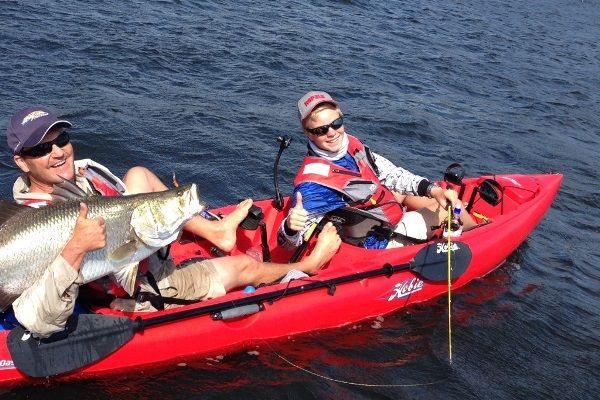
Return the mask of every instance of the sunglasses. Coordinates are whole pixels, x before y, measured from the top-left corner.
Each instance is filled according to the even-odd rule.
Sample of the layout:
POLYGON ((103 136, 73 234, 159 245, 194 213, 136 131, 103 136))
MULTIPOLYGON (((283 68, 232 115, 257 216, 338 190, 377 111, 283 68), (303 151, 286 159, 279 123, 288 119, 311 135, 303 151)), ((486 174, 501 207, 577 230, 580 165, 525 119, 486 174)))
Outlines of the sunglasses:
POLYGON ((70 143, 70 138, 68 132, 64 131, 53 140, 51 141, 41 143, 33 147, 21 149, 20 155, 28 157, 37 158, 47 155, 52 152, 53 146, 56 145, 61 148, 65 146, 70 143))
POLYGON ((307 131, 316 136, 322 136, 328 133, 330 127, 331 128, 335 130, 339 129, 343 124, 343 119, 344 118, 340 117, 333 121, 329 124, 321 126, 314 128, 306 128, 307 131))

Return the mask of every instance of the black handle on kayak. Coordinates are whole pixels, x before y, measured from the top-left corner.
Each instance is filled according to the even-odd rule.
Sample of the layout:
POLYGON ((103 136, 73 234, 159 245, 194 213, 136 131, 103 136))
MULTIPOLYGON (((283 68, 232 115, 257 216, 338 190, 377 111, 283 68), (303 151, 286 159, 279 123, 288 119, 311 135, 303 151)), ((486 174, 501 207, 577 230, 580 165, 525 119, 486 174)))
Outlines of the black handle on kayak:
MULTIPOLYGON (((154 317, 143 319, 139 317, 135 320, 125 317, 119 317, 96 314, 78 314, 70 317, 65 330, 43 340, 34 338, 20 326, 15 327, 8 335, 7 344, 15 366, 23 373, 32 377, 47 377, 73 371, 91 364, 105 357, 127 343, 137 331, 153 326, 207 314, 222 313, 232 309, 245 310, 254 310, 253 307, 242 307, 267 301, 274 301, 292 295, 323 288, 331 288, 341 284, 378 276, 391 276, 399 271, 411 270, 427 281, 442 282, 447 281, 447 258, 448 248, 446 242, 437 242, 421 248, 411 262, 397 265, 386 264, 376 269, 350 274, 330 279, 312 281, 308 283, 260 294, 251 295, 237 299, 195 308, 189 308, 154 317)), ((472 256, 469 246, 462 242, 452 242, 452 267, 451 278, 455 279, 461 276, 470 264, 472 256)))
POLYGON ((276 209, 281 211, 283 208, 283 198, 281 194, 279 189, 278 178, 278 166, 281 155, 284 150, 291 144, 292 138, 288 136, 278 136, 277 140, 280 144, 278 152, 274 163, 273 174, 275 192, 275 196, 273 202, 276 209))

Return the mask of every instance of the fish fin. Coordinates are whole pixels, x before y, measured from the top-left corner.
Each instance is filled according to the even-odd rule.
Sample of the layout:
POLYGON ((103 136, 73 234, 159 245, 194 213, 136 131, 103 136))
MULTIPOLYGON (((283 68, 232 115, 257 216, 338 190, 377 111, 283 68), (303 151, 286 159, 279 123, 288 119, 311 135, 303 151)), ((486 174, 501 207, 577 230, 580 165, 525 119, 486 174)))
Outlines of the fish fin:
POLYGON ((138 263, 136 262, 125 266, 121 269, 113 274, 116 281, 119 285, 123 287, 126 292, 133 297, 136 286, 136 282, 138 267, 138 263))
POLYGON ((120 246, 116 248, 110 253, 108 257, 110 261, 115 262, 121 262, 126 261, 132 258, 136 253, 140 247, 140 241, 134 238, 132 238, 120 246))
POLYGON ((0 225, 3 224, 11 218, 16 215, 27 210, 31 210, 32 208, 27 206, 18 204, 4 200, 0 200, 0 225))
POLYGON ((80 199, 91 196, 71 181, 63 178, 63 180, 61 183, 53 185, 53 191, 51 194, 53 201, 57 202, 70 200, 73 199, 80 199))

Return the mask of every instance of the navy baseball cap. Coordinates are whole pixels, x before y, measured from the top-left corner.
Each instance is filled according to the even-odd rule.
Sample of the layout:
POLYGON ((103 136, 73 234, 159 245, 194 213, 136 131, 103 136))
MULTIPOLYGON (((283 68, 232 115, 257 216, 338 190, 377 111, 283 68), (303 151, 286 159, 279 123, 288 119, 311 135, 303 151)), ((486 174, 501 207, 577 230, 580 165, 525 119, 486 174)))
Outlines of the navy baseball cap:
POLYGON ((10 120, 6 132, 7 142, 9 147, 15 155, 20 153, 23 148, 33 147, 40 143, 44 137, 53 127, 58 126, 70 127, 73 125, 68 121, 63 119, 59 119, 55 114, 45 107, 37 106, 23 109, 16 112, 10 120))

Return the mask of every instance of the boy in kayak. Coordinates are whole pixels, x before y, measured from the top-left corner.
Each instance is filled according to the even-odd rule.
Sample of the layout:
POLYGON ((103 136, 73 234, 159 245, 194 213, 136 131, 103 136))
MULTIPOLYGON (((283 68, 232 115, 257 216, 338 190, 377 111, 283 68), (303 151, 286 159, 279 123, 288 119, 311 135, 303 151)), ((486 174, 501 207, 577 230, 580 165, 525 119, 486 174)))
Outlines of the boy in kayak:
MULTIPOLYGON (((89 194, 120 195, 167 190, 166 186, 149 170, 143 167, 133 167, 121 181, 105 167, 91 160, 74 160, 74 150, 66 129, 72 126, 68 120, 60 119, 45 107, 32 107, 16 112, 8 123, 7 142, 13 153, 14 161, 24 174, 13 185, 13 196, 18 203, 34 207, 41 207, 52 203, 53 185, 69 180, 89 194)), ((165 308, 181 303, 168 304, 167 298, 199 301, 221 296, 233 288, 276 281, 294 269, 311 274, 316 273, 339 249, 340 240, 334 227, 330 225, 322 232, 314 252, 300 262, 293 264, 262 263, 247 255, 229 256, 194 263, 178 270, 170 257, 164 259, 155 254, 145 261, 146 274, 138 277, 139 292, 147 295, 136 299, 116 298, 110 307, 127 311, 148 311, 156 309, 148 299, 148 294, 165 300, 165 308)), ((12 303, 15 315, 21 324, 39 337, 45 337, 64 328, 67 318, 72 314, 82 281, 80 268, 87 253, 105 246, 107 237, 102 217, 87 219, 87 206, 82 201, 79 215, 71 237, 60 255, 48 268, 42 277, 35 282, 12 303)), ((217 222, 198 216, 188 222, 183 228, 212 242, 226 252, 234 247, 237 226, 246 216, 253 201, 249 199, 240 203, 232 213, 217 222)), ((109 292, 118 289, 112 287, 109 280, 103 280, 101 288, 109 292)))
MULTIPOLYGON (((327 92, 312 91, 305 94, 298 103, 301 124, 305 135, 308 139, 308 152, 295 178, 292 207, 279 229, 279 241, 287 247, 297 247, 303 242, 306 232, 327 213, 343 208, 359 210, 361 215, 383 223, 393 228, 393 236, 420 241, 430 239, 434 233, 433 227, 439 226, 447 217, 447 204, 460 207, 457 193, 453 190, 445 190, 426 179, 394 165, 387 159, 371 151, 357 138, 346 133, 342 112, 338 104, 327 92), (417 210, 405 212, 403 205, 417 210)), ((383 248, 395 246, 399 244, 382 235, 371 235, 361 239, 360 244, 367 248, 383 248)), ((476 225, 471 217, 461 213, 465 231, 476 225)))

